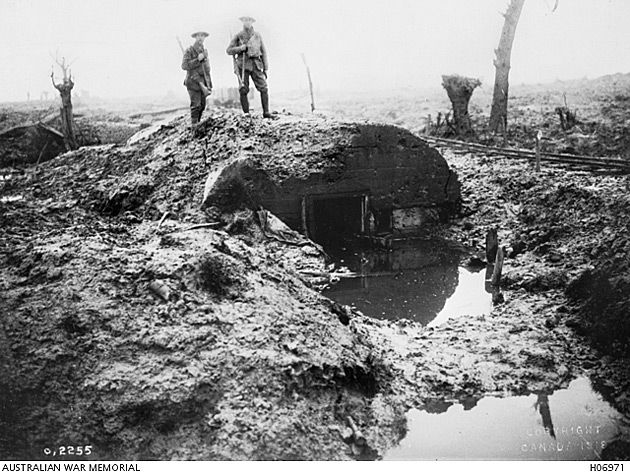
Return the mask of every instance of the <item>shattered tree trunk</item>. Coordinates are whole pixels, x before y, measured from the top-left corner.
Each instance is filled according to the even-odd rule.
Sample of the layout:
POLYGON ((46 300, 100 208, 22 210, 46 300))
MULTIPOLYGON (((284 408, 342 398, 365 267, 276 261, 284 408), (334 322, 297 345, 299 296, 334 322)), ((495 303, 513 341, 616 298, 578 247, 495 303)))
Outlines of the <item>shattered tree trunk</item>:
POLYGON ((469 102, 475 88, 482 83, 477 79, 464 77, 457 75, 442 75, 442 85, 445 89, 452 104, 453 111, 455 132, 459 136, 468 136, 473 134, 473 131, 468 109, 469 102))
POLYGON ((489 127, 492 132, 496 133, 507 128, 507 112, 509 80, 509 74, 511 66, 511 52, 516 29, 525 0, 511 0, 504 17, 505 19, 498 47, 495 51, 496 56, 494 63, 496 70, 492 105, 491 110, 489 127))
POLYGON ((67 150, 74 150, 78 148, 74 126, 73 113, 73 108, 71 98, 71 91, 74 85, 71 79, 64 79, 63 83, 57 84, 54 87, 59 91, 61 99, 60 117, 61 117, 62 132, 64 136, 64 140, 67 150))
POLYGON ((63 56, 60 61, 56 56, 55 61, 60 68, 63 74, 62 82, 55 84, 54 69, 51 73, 51 79, 53 86, 60 92, 61 102, 60 115, 62 132, 64 136, 64 141, 67 151, 76 150, 78 147, 74 124, 72 100, 71 99, 71 92, 74 86, 70 69, 70 65, 63 56))

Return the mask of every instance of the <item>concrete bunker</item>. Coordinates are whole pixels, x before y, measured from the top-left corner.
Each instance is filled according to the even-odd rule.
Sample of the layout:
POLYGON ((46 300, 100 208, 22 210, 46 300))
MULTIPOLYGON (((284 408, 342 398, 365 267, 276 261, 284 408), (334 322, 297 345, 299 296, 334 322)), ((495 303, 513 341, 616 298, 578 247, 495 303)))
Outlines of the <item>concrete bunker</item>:
POLYGON ((272 212, 292 228, 323 244, 344 237, 377 237, 381 236, 410 237, 422 235, 429 225, 445 220, 460 207, 460 186, 456 176, 439 152, 405 129, 389 125, 345 124, 319 119, 290 125, 304 128, 303 139, 298 147, 288 142, 294 134, 279 134, 271 140, 265 136, 266 143, 273 145, 260 153, 246 149, 209 176, 206 185, 203 207, 215 206, 229 210, 245 206, 254 209, 262 207, 272 212))

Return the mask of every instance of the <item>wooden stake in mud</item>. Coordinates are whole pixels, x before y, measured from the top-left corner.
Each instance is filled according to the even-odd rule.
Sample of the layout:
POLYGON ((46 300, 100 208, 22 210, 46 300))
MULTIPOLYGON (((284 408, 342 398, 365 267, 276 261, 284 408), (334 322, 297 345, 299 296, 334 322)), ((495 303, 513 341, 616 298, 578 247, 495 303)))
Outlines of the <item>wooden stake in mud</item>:
POLYGON ((491 281, 492 285, 498 287, 500 283, 504 258, 505 251, 503 247, 498 249, 491 281))
POLYGON ((355 422, 351 416, 347 416, 347 420, 348 424, 352 431, 355 444, 359 446, 363 446, 366 445, 366 440, 364 436, 360 430, 358 428, 355 422))
POLYGON ((489 264, 494 263, 497 255, 498 246, 498 242, 497 229, 493 228, 488 231, 486 235, 486 259, 489 264))
POLYGON ((165 211, 167 212, 164 212, 155 230, 156 233, 160 228, 163 223, 169 214, 169 211, 165 211))
POLYGON ((309 66, 308 65, 304 54, 302 52, 301 56, 306 69, 308 80, 310 93, 311 103, 311 112, 314 112, 315 108, 314 97, 312 80, 309 66))
POLYGON ((541 145, 542 133, 540 130, 537 132, 536 139, 536 157, 535 168, 536 172, 540 172, 541 170, 540 166, 541 158, 541 145))

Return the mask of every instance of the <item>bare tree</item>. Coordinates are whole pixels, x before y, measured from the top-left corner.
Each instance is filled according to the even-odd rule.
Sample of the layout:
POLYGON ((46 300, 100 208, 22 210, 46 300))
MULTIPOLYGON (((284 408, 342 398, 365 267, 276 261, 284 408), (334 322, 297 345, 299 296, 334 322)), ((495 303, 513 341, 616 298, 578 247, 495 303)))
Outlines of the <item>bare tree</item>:
MULTIPOLYGON (((494 63, 496 70, 492 104, 489 125, 490 130, 495 133, 507 128, 507 113, 509 81, 509 74, 511 66, 511 52, 515 35, 516 28, 520 17, 525 0, 510 0, 507 10, 503 15, 505 19, 498 47, 495 51, 496 56, 494 63)), ((560 0, 555 0, 551 11, 554 12, 557 8, 560 0)))
POLYGON ((55 82, 54 69, 51 73, 51 80, 54 87, 59 91, 61 99, 60 117, 61 117, 62 132, 64 136, 64 142, 67 150, 74 150, 78 148, 75 130, 73 114, 73 109, 71 97, 71 92, 74 86, 70 69, 70 64, 66 62, 65 56, 60 59, 56 55, 55 61, 62 71, 63 77, 62 82, 58 83, 55 82))
POLYGON ((511 52, 516 29, 525 0, 510 0, 507 10, 503 15, 505 19, 498 47, 495 51, 496 56, 494 63, 496 69, 494 89, 491 110, 489 127, 492 132, 497 132, 507 127, 507 114, 509 79, 509 74, 511 66, 511 52))

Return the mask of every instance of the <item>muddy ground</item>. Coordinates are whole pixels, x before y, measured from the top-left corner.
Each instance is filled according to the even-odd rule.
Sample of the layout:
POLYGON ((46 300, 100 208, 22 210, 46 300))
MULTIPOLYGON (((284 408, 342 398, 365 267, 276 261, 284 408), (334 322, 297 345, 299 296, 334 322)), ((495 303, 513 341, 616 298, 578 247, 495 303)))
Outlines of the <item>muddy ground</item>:
MULTIPOLYGON (((488 123, 492 94, 492 82, 484 83, 474 91, 469 107, 475 135, 466 139, 489 144, 534 149, 536 133, 540 130, 543 136, 542 145, 544 151, 611 157, 630 158, 630 74, 614 74, 594 79, 584 79, 533 85, 510 84, 508 111, 508 129, 506 134, 497 136, 488 132, 488 123), (577 122, 575 126, 563 131, 557 111, 558 107, 566 107, 576 114, 577 122)), ((415 133, 452 137, 454 131, 446 125, 444 117, 448 114, 452 122, 451 106, 445 90, 436 88, 425 91, 403 91, 386 95, 373 94, 353 97, 348 95, 334 99, 322 99, 322 106, 329 114, 349 120, 367 120, 395 124, 406 128, 415 133), (436 128, 439 114, 441 125, 436 128), (430 117, 432 126, 427 129, 430 117)))
MULTIPOLYGON (((50 101, 31 101, 0 104, 0 168, 20 167, 26 164, 42 163, 66 151, 63 139, 55 134, 46 133, 36 126, 41 124, 59 134, 62 129, 58 99, 50 101), (17 130, 21 126, 28 127, 17 130)), ((153 122, 166 119, 186 109, 182 103, 164 99, 145 104, 140 100, 131 103, 94 100, 88 103, 74 96, 74 106, 75 133, 79 147, 103 144, 123 144, 135 133, 147 127, 153 122)))
MULTIPOLYGON (((458 241, 469 248, 460 256, 464 262, 480 250, 487 229, 498 226, 501 242, 510 248, 504 275, 504 303, 485 316, 455 319, 433 329, 405 320, 394 323, 368 318, 321 297, 312 275, 325 276, 330 269, 316 245, 294 246, 266 237, 252 212, 199 211, 206 174, 230 154, 236 138, 277 126, 219 111, 211 134, 193 139, 185 129, 185 117, 157 127, 129 146, 100 146, 62 155, 36 170, 29 168, 2 183, 0 255, 0 370, 1 374, 0 459, 40 459, 45 446, 92 444, 94 459, 376 459, 406 435, 405 411, 430 401, 471 401, 490 394, 504 396, 565 387, 576 375, 586 374, 607 390, 607 398, 627 417, 630 413, 627 336, 599 323, 598 286, 603 272, 615 297, 627 295, 628 243, 628 178, 597 176, 551 168, 536 175, 527 163, 443 153, 463 183, 464 215, 430 231, 427 237, 458 241), (366 445, 348 430, 349 415, 366 437, 366 445), (190 230, 199 223, 218 223, 190 230)), ((627 305, 610 297, 618 312, 605 310, 615 325, 627 322, 627 305)))

